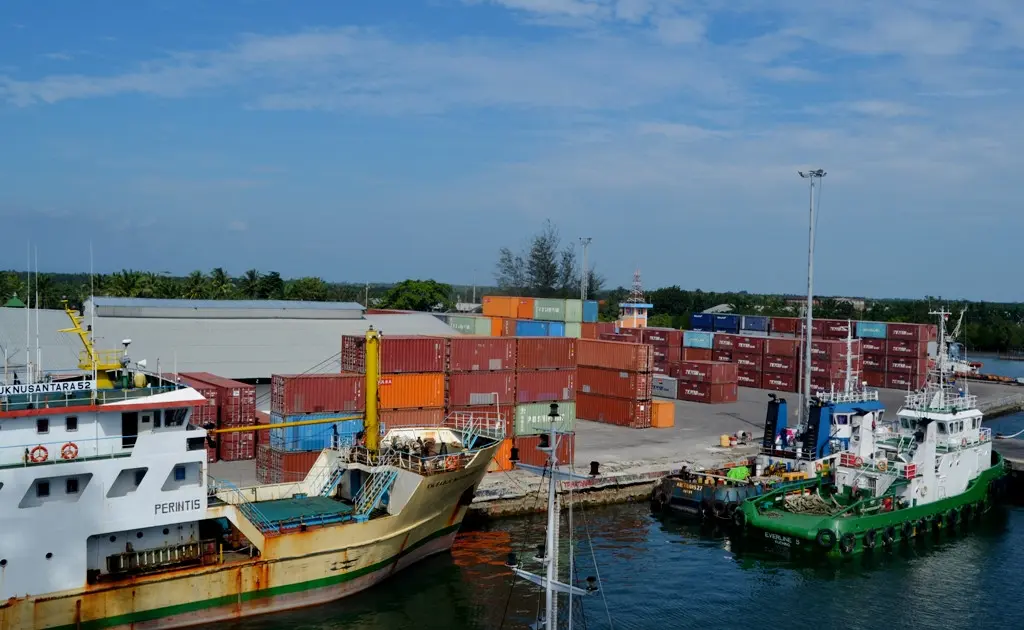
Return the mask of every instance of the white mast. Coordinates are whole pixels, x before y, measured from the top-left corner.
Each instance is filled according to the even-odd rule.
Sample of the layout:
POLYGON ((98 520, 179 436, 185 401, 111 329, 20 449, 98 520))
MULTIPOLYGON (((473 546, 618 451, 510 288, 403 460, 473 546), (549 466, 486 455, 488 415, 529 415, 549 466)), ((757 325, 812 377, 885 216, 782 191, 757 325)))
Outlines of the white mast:
POLYGON ((95 296, 94 283, 93 246, 91 239, 90 242, 90 336, 90 342, 93 346, 92 359, 92 379, 94 383, 97 379, 97 363, 95 351, 95 338, 96 333, 95 326, 95 307, 94 300, 95 296))
POLYGON ((36 367, 41 378, 42 376, 42 371, 41 350, 39 338, 39 277, 38 248, 35 246, 35 290, 35 319, 36 329, 35 333, 36 359, 36 367))
POLYGON ((807 172, 799 171, 801 178, 810 179, 809 234, 807 291, 805 345, 804 360, 802 403, 800 411, 800 424, 805 426, 809 416, 808 411, 810 402, 811 382, 811 368, 812 354, 811 350, 813 313, 813 265, 815 234, 814 180, 823 178, 826 174, 823 169, 816 169, 807 172))
POLYGON ((26 383, 33 383, 32 370, 32 363, 30 357, 31 331, 31 310, 30 306, 32 301, 31 254, 31 245, 30 241, 27 245, 26 288, 25 294, 26 302, 25 308, 26 314, 25 364, 26 374, 26 383))

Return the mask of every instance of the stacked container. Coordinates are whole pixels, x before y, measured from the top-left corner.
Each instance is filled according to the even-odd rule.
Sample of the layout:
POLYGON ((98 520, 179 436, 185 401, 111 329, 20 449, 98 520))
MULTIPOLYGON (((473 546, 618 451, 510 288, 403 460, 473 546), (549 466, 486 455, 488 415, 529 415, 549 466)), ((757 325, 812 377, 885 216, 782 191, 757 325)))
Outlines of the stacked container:
MULTIPOLYGON (((255 387, 243 383, 204 372, 181 373, 183 378, 202 383, 217 389, 218 428, 250 427, 256 424, 255 387)), ((255 431, 237 431, 217 435, 218 459, 226 461, 248 460, 255 458, 255 431)))
POLYGON ((811 392, 819 391, 844 390, 847 375, 848 355, 852 354, 850 364, 856 373, 860 373, 863 367, 861 356, 862 343, 859 339, 849 342, 845 339, 812 339, 811 346, 811 392))
MULTIPOLYGON (((178 374, 178 382, 194 389, 207 400, 194 406, 191 423, 197 426, 215 429, 219 427, 218 389, 212 385, 178 374)), ((206 448, 207 454, 207 461, 211 463, 216 462, 218 458, 216 440, 208 440, 206 448)))
POLYGON ((680 361, 682 356, 683 331, 677 329, 652 327, 639 329, 640 337, 639 342, 652 346, 654 364, 653 371, 658 374, 669 374, 671 370, 671 365, 680 361))
MULTIPOLYGON (((784 338, 770 337, 764 340, 764 355, 762 361, 761 388, 781 392, 796 392, 800 381, 801 351, 802 344, 798 338, 784 338)), ((782 318, 772 318, 771 325, 775 327, 775 321, 782 318)))
MULTIPOLYGON (((335 374, 273 375, 271 381, 271 410, 270 421, 272 425, 330 419, 358 414, 362 415, 365 408, 365 375, 352 372, 335 374)), ((285 453, 308 452, 318 453, 331 445, 336 439, 341 443, 353 445, 356 435, 364 429, 363 419, 359 418, 333 422, 324 422, 270 430, 269 445, 271 449, 285 453)), ((316 458, 282 457, 271 453, 271 461, 310 462, 316 458)), ((292 468, 284 472, 298 474, 303 471, 292 468)), ((280 471, 274 471, 280 477, 280 471)))
MULTIPOLYGON (((444 407, 446 414, 457 411, 502 412, 506 419, 506 432, 510 433, 516 390, 517 339, 509 337, 453 337, 448 339, 447 390, 444 407)), ((514 306, 517 302, 508 302, 514 306)))
POLYGON ((577 381, 577 412, 580 418, 593 421, 635 428, 646 428, 651 426, 651 404, 654 357, 652 345, 596 340, 580 340, 577 344, 577 362, 579 366, 577 381))
MULTIPOLYGON (((757 388, 761 387, 762 375, 767 337, 760 334, 726 334, 718 333, 714 335, 712 359, 716 361, 734 363, 738 370, 737 383, 743 386, 757 388)), ((752 322, 752 324, 768 327, 768 318, 758 318, 763 321, 752 322)))
POLYGON ((894 389, 913 390, 923 387, 927 378, 929 343, 937 340, 937 326, 933 325, 900 323, 858 322, 857 331, 863 345, 864 360, 864 379, 869 385, 894 389))
POLYGON ((678 364, 675 372, 672 376, 678 380, 677 393, 677 398, 681 400, 716 404, 721 403, 736 402, 738 395, 738 373, 737 366, 731 363, 712 361, 683 361, 678 364))
POLYGON ((507 336, 597 338, 598 302, 589 300, 550 298, 534 298, 503 296, 483 296, 482 301, 483 315, 447 315, 447 324, 463 334, 487 336, 507 336))

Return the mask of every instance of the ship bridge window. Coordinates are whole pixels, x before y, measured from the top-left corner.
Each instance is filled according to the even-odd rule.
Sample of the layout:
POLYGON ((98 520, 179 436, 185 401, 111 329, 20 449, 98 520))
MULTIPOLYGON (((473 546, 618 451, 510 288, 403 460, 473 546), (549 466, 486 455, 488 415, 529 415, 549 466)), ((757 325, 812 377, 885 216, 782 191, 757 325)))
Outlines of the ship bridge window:
POLYGON ((65 418, 65 425, 66 431, 71 432, 77 431, 78 427, 78 418, 75 416, 69 416, 65 418))
POLYGON ((979 418, 974 418, 972 422, 973 429, 979 429, 981 423, 979 418))
POLYGON ((165 410, 164 417, 164 426, 179 426, 183 425, 187 413, 187 409, 171 409, 169 410, 165 410))
POLYGON ((849 424, 849 415, 836 415, 835 417, 837 425, 845 425, 849 424))
POLYGON ((50 485, 48 481, 38 481, 36 485, 36 497, 48 497, 50 493, 50 485))
POLYGON ((938 432, 942 434, 946 434, 947 432, 947 427, 946 423, 942 422, 939 422, 935 424, 937 424, 937 428, 938 432))
POLYGON ((79 488, 78 479, 76 478, 68 478, 66 481, 66 494, 73 494, 78 493, 79 488))
POLYGON ((41 418, 36 421, 37 434, 45 434, 49 432, 49 420, 46 418, 41 418))

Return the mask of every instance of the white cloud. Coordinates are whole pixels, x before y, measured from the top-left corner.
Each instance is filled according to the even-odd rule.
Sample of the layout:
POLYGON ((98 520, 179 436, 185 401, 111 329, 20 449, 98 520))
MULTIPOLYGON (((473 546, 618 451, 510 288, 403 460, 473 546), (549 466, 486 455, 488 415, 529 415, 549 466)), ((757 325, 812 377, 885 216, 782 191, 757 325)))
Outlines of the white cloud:
POLYGON ((896 102, 880 100, 866 100, 854 102, 848 104, 849 109, 854 112, 870 116, 876 116, 888 118, 892 118, 921 115, 925 112, 920 108, 896 102))
POLYGON ((677 17, 660 18, 656 22, 656 32, 659 39, 668 44, 691 44, 700 42, 704 39, 705 29, 704 24, 699 20, 686 17, 677 17))

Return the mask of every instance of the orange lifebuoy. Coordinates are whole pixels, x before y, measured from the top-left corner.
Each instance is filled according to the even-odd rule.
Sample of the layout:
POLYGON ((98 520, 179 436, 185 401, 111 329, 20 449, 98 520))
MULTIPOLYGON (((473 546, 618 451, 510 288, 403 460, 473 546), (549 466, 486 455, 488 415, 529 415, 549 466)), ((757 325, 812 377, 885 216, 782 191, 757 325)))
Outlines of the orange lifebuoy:
POLYGON ((445 457, 445 466, 446 470, 450 471, 457 470, 458 462, 457 458, 453 456, 445 457))
POLYGON ((38 445, 32 449, 30 453, 30 460, 34 463, 39 463, 48 460, 48 451, 43 445, 38 445))
POLYGON ((822 465, 819 461, 817 464, 816 462, 815 468, 816 472, 820 473, 823 469, 822 465))
POLYGON ((861 457, 857 456, 854 461, 855 465, 855 467, 860 467, 863 465, 863 461, 861 457))
POLYGON ((966 438, 962 438, 961 447, 964 448, 967 446, 967 440, 966 438))
POLYGON ((79 450, 75 443, 68 442, 62 446, 61 451, 61 457, 66 460, 74 459, 78 456, 79 450))

